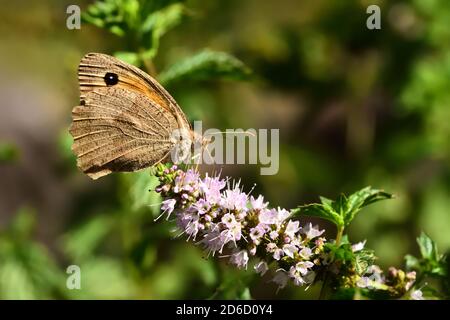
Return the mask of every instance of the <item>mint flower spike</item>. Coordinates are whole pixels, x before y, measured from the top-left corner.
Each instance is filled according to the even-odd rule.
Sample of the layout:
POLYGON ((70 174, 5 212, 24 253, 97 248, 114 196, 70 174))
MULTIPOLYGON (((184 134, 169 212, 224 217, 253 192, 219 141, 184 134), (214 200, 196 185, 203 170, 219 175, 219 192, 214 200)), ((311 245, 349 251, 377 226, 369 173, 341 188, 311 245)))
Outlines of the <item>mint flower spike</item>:
POLYGON ((272 269, 274 275, 271 281, 278 285, 278 290, 283 288, 290 282, 297 286, 304 286, 305 290, 318 281, 324 280, 327 274, 334 275, 334 281, 330 286, 334 288, 358 288, 358 290, 381 290, 396 298, 409 294, 408 299, 422 299, 420 290, 409 292, 415 284, 416 276, 415 272, 406 272, 392 267, 386 274, 374 263, 375 257, 371 251, 365 248, 366 240, 355 244, 329 242, 321 235, 325 232, 310 223, 301 226, 299 221, 294 220, 291 212, 282 208, 271 208, 262 195, 252 196, 243 191, 240 182, 231 183, 229 178, 222 179, 219 175, 201 177, 197 170, 181 170, 176 166, 157 165, 156 174, 161 183, 155 190, 162 196, 161 215, 174 216, 181 235, 187 235, 187 241, 192 240, 204 247, 208 254, 214 256, 217 252, 220 257, 229 257, 229 263, 239 268, 247 268, 251 259, 255 260, 253 270, 262 276, 272 269))
POLYGON ((156 176, 160 179, 160 185, 155 189, 163 198, 161 209, 167 217, 174 216, 178 227, 186 235, 188 240, 192 240, 203 246, 210 256, 217 254, 230 257, 229 262, 239 268, 247 268, 250 258, 255 258, 254 272, 264 275, 268 270, 270 265, 274 265, 276 272, 273 280, 282 289, 290 279, 297 286, 309 285, 313 283, 317 273, 325 264, 321 262, 325 256, 324 250, 325 238, 320 237, 325 230, 319 230, 310 224, 302 227, 298 221, 289 219, 290 212, 282 208, 270 208, 262 195, 256 196, 250 196, 241 189, 240 183, 230 184, 228 179, 223 179, 218 175, 201 178, 199 173, 191 169, 184 171, 175 166, 168 168, 162 165, 157 168, 156 176))

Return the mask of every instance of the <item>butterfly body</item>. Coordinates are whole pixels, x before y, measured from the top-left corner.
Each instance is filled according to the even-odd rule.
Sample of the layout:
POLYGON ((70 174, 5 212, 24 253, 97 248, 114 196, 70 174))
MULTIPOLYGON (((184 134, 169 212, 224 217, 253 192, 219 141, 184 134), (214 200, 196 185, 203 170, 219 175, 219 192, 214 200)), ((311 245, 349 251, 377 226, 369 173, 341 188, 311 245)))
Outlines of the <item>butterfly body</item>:
POLYGON ((90 177, 96 179, 115 171, 136 171, 155 164, 167 158, 176 144, 182 143, 185 147, 195 139, 193 132, 186 117, 179 106, 166 90, 154 79, 144 72, 137 68, 108 55, 96 53, 90 53, 83 57, 79 65, 78 74, 80 89, 80 105, 75 107, 72 111, 73 121, 69 130, 74 140, 72 148, 77 158, 77 166, 90 177), (173 135, 178 131, 188 133, 181 135, 173 135))

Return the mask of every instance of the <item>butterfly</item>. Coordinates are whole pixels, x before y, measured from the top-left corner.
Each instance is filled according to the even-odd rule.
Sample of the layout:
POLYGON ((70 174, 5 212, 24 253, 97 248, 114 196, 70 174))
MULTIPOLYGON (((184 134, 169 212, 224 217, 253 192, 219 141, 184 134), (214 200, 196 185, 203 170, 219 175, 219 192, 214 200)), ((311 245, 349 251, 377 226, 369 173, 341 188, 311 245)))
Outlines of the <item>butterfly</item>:
POLYGON ((113 172, 123 171, 127 172, 136 171, 154 165, 167 159, 177 145, 178 152, 185 153, 196 138, 186 116, 171 95, 152 77, 138 68, 106 54, 96 53, 88 53, 81 60, 78 70, 78 77, 80 89, 80 104, 72 109, 72 121, 69 131, 74 141, 72 149, 77 158, 77 166, 92 179, 96 179, 113 172))

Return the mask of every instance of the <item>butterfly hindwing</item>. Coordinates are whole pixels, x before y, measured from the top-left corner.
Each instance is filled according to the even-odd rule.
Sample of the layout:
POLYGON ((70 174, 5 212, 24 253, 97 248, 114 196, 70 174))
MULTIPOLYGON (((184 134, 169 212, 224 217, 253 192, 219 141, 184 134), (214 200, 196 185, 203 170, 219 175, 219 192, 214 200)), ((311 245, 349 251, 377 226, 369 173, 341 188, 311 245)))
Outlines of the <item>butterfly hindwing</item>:
POLYGON ((85 94, 83 105, 75 107, 72 112, 73 120, 70 131, 74 139, 73 150, 77 157, 77 163, 80 169, 94 179, 115 171, 135 171, 152 165, 166 157, 173 145, 170 139, 171 133, 178 128, 177 118, 160 105, 151 100, 148 96, 137 91, 126 88, 113 86, 98 88, 85 94))

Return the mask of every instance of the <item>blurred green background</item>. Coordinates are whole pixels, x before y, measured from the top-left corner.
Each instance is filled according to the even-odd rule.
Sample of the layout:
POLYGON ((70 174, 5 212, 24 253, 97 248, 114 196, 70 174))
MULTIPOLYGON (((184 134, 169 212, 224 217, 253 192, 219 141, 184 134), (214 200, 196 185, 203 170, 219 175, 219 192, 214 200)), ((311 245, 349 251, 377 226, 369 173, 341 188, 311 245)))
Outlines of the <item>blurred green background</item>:
MULTIPOLYGON (((178 62, 206 49, 228 53, 243 62, 253 73, 193 76, 166 82, 166 86, 191 120, 203 120, 204 127, 227 128, 280 128, 280 170, 276 176, 259 176, 259 167, 247 165, 202 168, 206 171, 222 169, 223 173, 242 180, 248 191, 256 183, 254 194, 261 193, 275 206, 290 208, 317 200, 319 195, 335 198, 340 192, 351 192, 368 185, 395 193, 397 198, 366 209, 349 228, 352 242, 367 239, 367 246, 375 249, 381 266, 402 266, 405 253, 417 253, 415 239, 423 229, 437 242, 441 252, 450 249, 450 27, 450 2, 445 0, 378 1, 374 0, 317 1, 282 0, 210 1, 190 0, 181 2, 184 7, 181 17, 161 37, 151 72, 156 77, 178 62), (381 7, 381 30, 367 30, 366 7, 375 3, 381 7)), ((114 174, 94 182, 78 171, 70 148, 72 141, 67 132, 71 110, 79 102, 76 70, 80 59, 87 52, 114 53, 138 49, 128 35, 120 37, 86 22, 79 31, 66 29, 66 6, 77 3, 84 12, 93 0, 18 1, 0 3, 0 299, 86 298, 91 299, 126 298, 145 299, 202 298, 317 298, 318 288, 312 287, 307 291, 291 286, 276 294, 276 286, 266 277, 253 276, 251 271, 238 271, 219 258, 206 258, 201 248, 174 236, 171 222, 153 220, 159 212, 157 195, 147 191, 156 184, 147 171, 131 174, 114 174), (81 290, 68 290, 66 268, 73 263, 81 268, 81 290)), ((177 2, 147 0, 149 13, 177 2)), ((315 220, 332 238, 335 231, 328 223, 315 220)))

